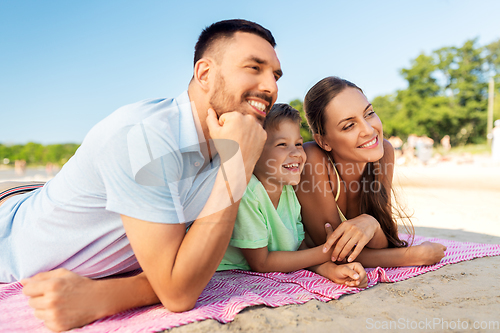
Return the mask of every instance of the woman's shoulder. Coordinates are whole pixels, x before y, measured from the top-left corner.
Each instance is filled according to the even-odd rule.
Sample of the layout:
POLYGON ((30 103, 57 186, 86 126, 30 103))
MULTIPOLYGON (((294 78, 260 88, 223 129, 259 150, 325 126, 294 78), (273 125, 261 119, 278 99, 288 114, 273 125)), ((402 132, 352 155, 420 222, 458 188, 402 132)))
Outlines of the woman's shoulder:
POLYGON ((307 156, 307 162, 312 163, 326 162, 327 158, 327 156, 324 150, 314 141, 312 141, 304 143, 303 147, 305 152, 307 156))
POLYGON ((381 159, 380 162, 384 164, 388 163, 392 163, 393 165, 395 158, 394 149, 391 143, 386 139, 384 139, 383 142, 384 154, 381 159))

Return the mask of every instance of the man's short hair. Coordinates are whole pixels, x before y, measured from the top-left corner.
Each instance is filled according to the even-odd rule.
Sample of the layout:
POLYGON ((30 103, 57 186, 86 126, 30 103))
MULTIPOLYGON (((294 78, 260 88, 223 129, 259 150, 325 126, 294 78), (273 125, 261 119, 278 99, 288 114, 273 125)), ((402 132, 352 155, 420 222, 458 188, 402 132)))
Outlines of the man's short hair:
POLYGON ((214 23, 203 30, 199 37, 195 47, 194 64, 204 56, 207 50, 209 50, 214 44, 218 40, 231 38, 236 32, 245 32, 254 34, 261 37, 270 43, 274 49, 276 43, 274 38, 269 30, 256 23, 241 19, 234 19, 230 20, 225 20, 214 23))
POLYGON ((299 111, 287 104, 283 103, 275 103, 269 112, 266 116, 263 127, 266 131, 270 131, 277 130, 282 122, 286 120, 290 120, 300 126, 302 119, 299 111))

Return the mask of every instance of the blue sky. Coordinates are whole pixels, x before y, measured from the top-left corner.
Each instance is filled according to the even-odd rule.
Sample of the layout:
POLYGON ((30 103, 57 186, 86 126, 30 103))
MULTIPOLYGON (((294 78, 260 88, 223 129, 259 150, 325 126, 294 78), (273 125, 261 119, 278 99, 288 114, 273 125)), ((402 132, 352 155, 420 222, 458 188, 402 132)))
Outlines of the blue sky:
POLYGON ((231 18, 243 18, 258 22, 272 31, 278 43, 277 50, 284 74, 279 83, 279 102, 288 102, 296 98, 302 99, 309 88, 324 76, 337 75, 350 80, 363 88, 368 98, 388 94, 406 86, 398 72, 422 52, 428 53, 443 46, 460 46, 468 39, 479 37, 479 46, 500 39, 500 1, 469 0, 367 1, 233 1, 116 1, 98 0, 74 1, 0 0, 0 143, 9 144, 32 141, 45 144, 69 142, 80 143, 90 128, 120 106, 148 98, 177 96, 186 89, 191 76, 194 45, 199 34, 204 27, 216 21, 231 18))

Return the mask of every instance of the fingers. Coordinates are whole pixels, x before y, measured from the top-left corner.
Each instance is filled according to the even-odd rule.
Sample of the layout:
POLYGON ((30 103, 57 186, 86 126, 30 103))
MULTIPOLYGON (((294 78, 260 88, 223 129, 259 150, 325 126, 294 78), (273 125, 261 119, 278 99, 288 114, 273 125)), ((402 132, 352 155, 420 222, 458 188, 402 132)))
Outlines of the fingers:
MULTIPOLYGON (((341 224, 328 236, 323 248, 323 253, 327 253, 331 248, 336 241, 337 243, 338 238, 342 236, 345 230, 345 225, 341 224)), ((333 257, 332 256, 332 261, 335 261, 333 257)), ((325 227, 326 229, 326 224, 325 227)))
POLYGON ((327 241, 328 239, 333 232, 334 232, 333 228, 330 223, 327 223, 325 224, 326 236, 327 241))
POLYGON ((22 281, 32 282, 35 281, 41 281, 57 277, 61 277, 67 275, 70 271, 66 269, 62 268, 61 268, 53 270, 39 273, 30 278, 24 279, 22 281))
POLYGON ((218 119, 217 120, 217 115, 213 109, 211 108, 209 109, 208 109, 206 121, 208 128, 211 133, 214 131, 218 130, 221 126, 218 119))
POLYGON ((46 292, 54 289, 54 283, 52 280, 48 279, 47 280, 35 281, 36 280, 30 281, 23 287, 22 292, 25 295, 31 297, 37 297, 45 295, 46 292))
POLYGON ((354 280, 358 280, 360 276, 359 275, 357 271, 347 265, 342 265, 343 273, 345 276, 349 277, 354 280))
MULTIPOLYGON (((341 226, 342 228, 345 224, 345 230, 342 235, 342 237, 338 240, 332 253, 332 261, 343 261, 349 255, 348 262, 354 261, 359 254, 370 240, 366 235, 357 228, 351 226, 345 222, 341 226), (352 251, 351 255, 349 253, 352 251)), ((334 232, 330 238, 334 238, 335 232, 334 232)))
POLYGON ((28 301, 30 307, 31 307, 34 309, 39 309, 37 310, 45 309, 49 306, 47 297, 41 296, 37 296, 39 297, 30 297, 28 301))
MULTIPOLYGON (((352 235, 349 235, 352 233, 348 233, 344 232, 343 233, 340 238, 341 239, 338 239, 334 249, 332 253, 332 261, 342 261, 353 248, 356 245, 357 239, 353 239, 352 235)), ((330 238, 333 238, 335 234, 335 232, 334 232, 330 238)))
POLYGON ((26 278, 19 281, 25 288, 28 284, 33 284, 34 282, 38 282, 60 277, 66 276, 68 273, 72 273, 68 270, 63 268, 59 268, 51 271, 43 272, 37 274, 29 278, 26 278))
POLYGON ((351 281, 347 280, 346 280, 345 284, 352 287, 357 287, 361 288, 367 286, 367 277, 366 272, 363 267, 360 263, 353 263, 349 264, 343 265, 344 273, 343 271, 344 274, 352 279, 351 281))
POLYGON ((363 238, 359 240, 358 243, 354 245, 354 249, 350 255, 349 256, 347 261, 349 262, 353 262, 361 252, 364 248, 366 244, 367 244, 369 240, 367 239, 363 239, 363 238))

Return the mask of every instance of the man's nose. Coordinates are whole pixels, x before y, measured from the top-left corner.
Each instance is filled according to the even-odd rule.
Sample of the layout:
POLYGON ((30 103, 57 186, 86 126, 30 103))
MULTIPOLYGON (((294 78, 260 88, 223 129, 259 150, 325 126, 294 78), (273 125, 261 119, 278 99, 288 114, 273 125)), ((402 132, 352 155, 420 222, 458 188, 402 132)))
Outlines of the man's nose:
POLYGON ((277 83, 274 73, 271 72, 267 72, 262 75, 261 80, 259 87, 260 90, 269 94, 273 95, 273 97, 277 95, 278 90, 277 83))

